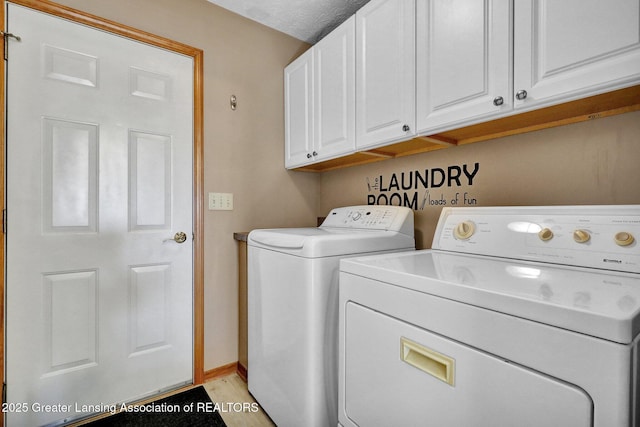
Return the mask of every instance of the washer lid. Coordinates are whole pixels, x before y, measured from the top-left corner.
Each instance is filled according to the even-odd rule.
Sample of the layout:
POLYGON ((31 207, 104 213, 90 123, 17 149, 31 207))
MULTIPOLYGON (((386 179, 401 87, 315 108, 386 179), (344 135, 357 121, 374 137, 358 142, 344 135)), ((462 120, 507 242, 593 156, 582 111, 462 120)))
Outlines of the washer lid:
POLYGON ((317 228, 284 228, 282 229, 275 229, 255 230, 250 233, 250 238, 252 243, 258 244, 275 248, 288 249, 302 249, 306 240, 311 236, 326 235, 327 233, 321 229, 317 228))
POLYGON ((367 277, 375 280, 518 317, 621 343, 630 343, 640 332, 640 275, 635 274, 521 261, 474 255, 456 254, 430 250, 352 258, 341 261, 341 271, 367 277))
POLYGON ((350 255, 393 250, 414 249, 415 245, 413 238, 404 234, 393 231, 346 229, 321 227, 323 228, 287 228, 254 230, 249 233, 248 240, 248 245, 282 252, 292 255, 308 258, 315 258, 342 255, 350 255))

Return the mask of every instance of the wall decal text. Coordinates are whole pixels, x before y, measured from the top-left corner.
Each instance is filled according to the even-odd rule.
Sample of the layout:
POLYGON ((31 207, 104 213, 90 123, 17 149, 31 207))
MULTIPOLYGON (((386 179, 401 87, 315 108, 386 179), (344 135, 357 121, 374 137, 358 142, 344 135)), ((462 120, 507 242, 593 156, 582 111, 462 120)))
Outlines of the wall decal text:
POLYGON ((388 177, 380 175, 373 178, 367 177, 366 180, 368 192, 367 197, 367 204, 407 206, 414 210, 423 210, 427 207, 431 206, 435 207, 450 206, 477 205, 479 201, 467 191, 457 191, 454 195, 446 196, 444 190, 469 186, 473 186, 474 180, 480 169, 479 162, 471 165, 466 164, 449 166, 445 168, 435 168, 397 173, 393 173, 388 177))

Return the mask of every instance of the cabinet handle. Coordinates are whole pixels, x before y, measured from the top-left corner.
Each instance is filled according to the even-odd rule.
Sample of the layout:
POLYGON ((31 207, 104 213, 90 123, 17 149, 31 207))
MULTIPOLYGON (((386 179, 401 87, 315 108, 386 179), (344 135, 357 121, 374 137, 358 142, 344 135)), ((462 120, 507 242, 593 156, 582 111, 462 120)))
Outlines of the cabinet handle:
POLYGON ((312 156, 309 152, 306 157, 309 159, 313 158, 312 157, 312 156))
POLYGON ((495 106, 499 106, 503 105, 504 101, 503 97, 502 96, 498 96, 494 98, 493 103, 495 106))
POLYGON ((319 154, 315 151, 314 150, 312 154, 314 157, 318 155, 319 154))
POLYGON ((410 126, 406 124, 404 126, 403 124, 402 130, 405 132, 409 132, 410 130, 410 126))
POLYGON ((527 91, 525 90, 521 90, 516 93, 516 98, 519 100, 524 100, 526 97, 527 99, 527 91))

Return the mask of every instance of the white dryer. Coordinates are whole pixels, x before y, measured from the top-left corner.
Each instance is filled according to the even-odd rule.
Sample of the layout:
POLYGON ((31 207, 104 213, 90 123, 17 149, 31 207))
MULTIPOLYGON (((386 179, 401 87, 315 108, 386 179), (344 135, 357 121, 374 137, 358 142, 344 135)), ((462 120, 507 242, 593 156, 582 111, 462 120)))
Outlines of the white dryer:
POLYGON ((340 259, 351 256, 415 249, 413 211, 407 208, 391 206, 354 206, 333 209, 320 227, 253 230, 248 237, 248 384, 250 392, 279 427, 321 427, 337 425, 337 380, 338 277, 340 259))
POLYGON ((339 421, 342 426, 504 426, 623 427, 640 426, 639 406, 640 276, 640 206, 577 206, 561 207, 444 208, 434 236, 433 249, 343 260, 340 273, 339 382, 339 421))

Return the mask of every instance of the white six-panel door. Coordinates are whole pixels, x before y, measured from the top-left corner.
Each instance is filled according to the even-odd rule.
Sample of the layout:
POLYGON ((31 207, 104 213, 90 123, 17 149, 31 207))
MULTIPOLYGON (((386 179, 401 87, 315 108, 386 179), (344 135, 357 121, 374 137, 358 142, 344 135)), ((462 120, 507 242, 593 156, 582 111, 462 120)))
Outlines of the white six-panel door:
POLYGON ((7 425, 39 425, 88 415, 77 407, 129 401, 193 381, 192 223, 193 59, 19 6, 7 6, 8 31, 21 37, 21 41, 10 40, 7 68, 7 300, 6 365, 7 402, 27 405, 28 411, 7 413, 7 425), (61 412, 35 411, 33 405, 57 405, 61 412), (172 238, 179 232, 184 232, 187 240, 181 244, 172 238))

